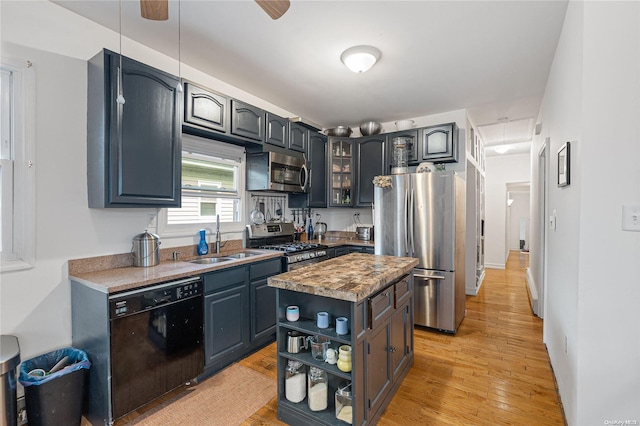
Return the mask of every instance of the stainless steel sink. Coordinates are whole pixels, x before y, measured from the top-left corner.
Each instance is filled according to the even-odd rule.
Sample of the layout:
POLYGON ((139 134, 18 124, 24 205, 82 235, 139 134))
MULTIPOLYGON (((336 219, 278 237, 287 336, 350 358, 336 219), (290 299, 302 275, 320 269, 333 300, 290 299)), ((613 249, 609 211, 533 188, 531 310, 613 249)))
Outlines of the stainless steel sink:
POLYGON ((210 258, 206 258, 198 259, 190 261, 190 263, 199 264, 214 264, 226 262, 230 261, 235 259, 228 257, 212 257, 210 258))
POLYGON ((254 256, 259 255, 264 253, 247 251, 245 252, 241 252, 231 255, 228 256, 228 257, 236 259, 240 259, 254 256))

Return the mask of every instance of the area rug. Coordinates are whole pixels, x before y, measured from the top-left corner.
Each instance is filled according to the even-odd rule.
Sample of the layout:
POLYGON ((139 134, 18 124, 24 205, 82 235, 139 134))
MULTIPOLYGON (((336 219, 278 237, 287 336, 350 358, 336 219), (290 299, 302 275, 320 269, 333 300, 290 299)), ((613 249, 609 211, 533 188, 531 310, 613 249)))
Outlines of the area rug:
POLYGON ((239 425, 276 396, 276 382, 269 378, 247 367, 238 364, 234 364, 215 375, 158 406, 132 421, 130 425, 142 426, 175 425, 185 426, 190 425, 220 425, 224 426, 239 425))

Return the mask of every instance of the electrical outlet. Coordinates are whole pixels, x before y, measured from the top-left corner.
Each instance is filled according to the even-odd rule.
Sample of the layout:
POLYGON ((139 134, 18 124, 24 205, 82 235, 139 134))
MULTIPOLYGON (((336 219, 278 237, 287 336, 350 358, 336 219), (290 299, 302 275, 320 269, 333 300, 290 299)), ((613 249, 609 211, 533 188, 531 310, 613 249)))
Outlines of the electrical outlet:
POLYGON ((154 229, 157 225, 157 214, 148 214, 148 227, 154 229))
POLYGON ((17 426, 26 425, 27 423, 27 418, 26 407, 25 398, 21 397, 17 399, 17 426))

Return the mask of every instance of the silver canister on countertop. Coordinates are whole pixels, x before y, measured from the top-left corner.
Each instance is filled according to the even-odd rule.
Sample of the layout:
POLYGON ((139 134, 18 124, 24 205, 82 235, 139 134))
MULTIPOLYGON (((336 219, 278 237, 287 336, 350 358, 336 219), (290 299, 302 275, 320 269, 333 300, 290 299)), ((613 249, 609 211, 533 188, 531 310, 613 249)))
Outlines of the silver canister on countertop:
POLYGON ((146 229, 145 232, 137 235, 133 237, 132 247, 133 265, 140 267, 148 267, 158 265, 160 257, 159 248, 161 243, 158 235, 148 232, 146 229))
POLYGON ((357 227, 356 228, 356 239, 361 240, 368 241, 373 240, 374 236, 373 227, 367 226, 359 226, 357 227))

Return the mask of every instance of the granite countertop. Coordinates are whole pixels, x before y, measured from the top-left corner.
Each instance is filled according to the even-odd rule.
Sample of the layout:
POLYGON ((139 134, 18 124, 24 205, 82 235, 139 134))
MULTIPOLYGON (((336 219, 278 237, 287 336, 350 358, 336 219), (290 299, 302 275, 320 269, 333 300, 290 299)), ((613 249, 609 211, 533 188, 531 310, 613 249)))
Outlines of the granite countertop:
MULTIPOLYGON (((70 279, 108 294, 134 289, 166 281, 184 278, 263 260, 281 257, 283 253, 269 250, 246 249, 236 251, 239 252, 250 251, 258 254, 252 256, 214 264, 195 264, 188 261, 180 261, 166 260, 153 267, 141 267, 127 266, 84 272, 74 272, 70 270, 70 279)), ((234 253, 223 253, 219 255, 204 257, 225 257, 234 253)))
MULTIPOLYGON (((133 267, 130 253, 82 259, 73 259, 69 261, 69 275, 70 279, 109 294, 130 290, 166 281, 179 279, 259 261, 283 256, 281 252, 255 249, 242 249, 241 241, 232 241, 228 245, 228 249, 217 255, 210 255, 204 257, 225 257, 236 253, 249 251, 261 254, 240 259, 236 259, 216 264, 195 264, 188 261, 199 257, 191 253, 194 248, 190 246, 161 249, 161 261, 158 265, 151 267, 133 267), (171 255, 175 250, 183 254, 184 260, 175 261, 171 260, 171 255)), ((355 240, 355 233, 347 232, 331 231, 320 241, 314 238, 311 242, 325 244, 330 247, 345 245, 356 245, 368 247, 373 247, 373 241, 355 240)))
POLYGON ((268 278, 268 285, 272 287, 322 296, 354 302, 359 302, 383 288, 389 283, 408 273, 418 264, 418 260, 414 258, 377 255, 358 253, 353 253, 338 257, 268 278))

